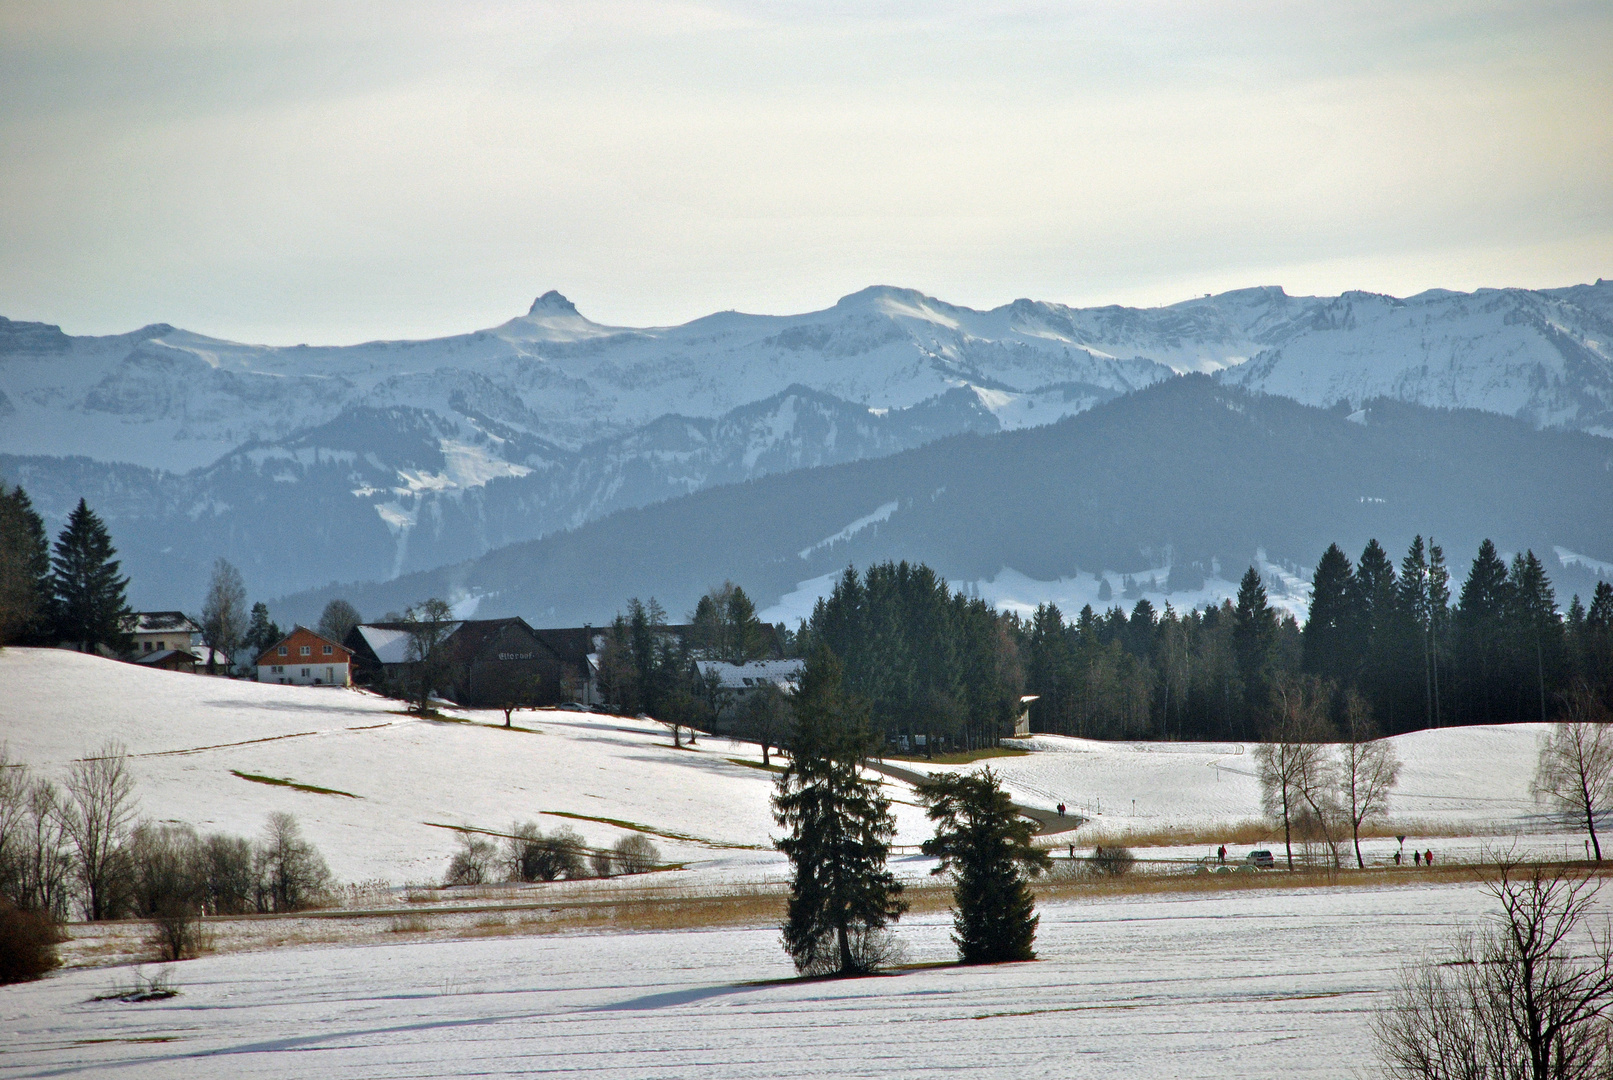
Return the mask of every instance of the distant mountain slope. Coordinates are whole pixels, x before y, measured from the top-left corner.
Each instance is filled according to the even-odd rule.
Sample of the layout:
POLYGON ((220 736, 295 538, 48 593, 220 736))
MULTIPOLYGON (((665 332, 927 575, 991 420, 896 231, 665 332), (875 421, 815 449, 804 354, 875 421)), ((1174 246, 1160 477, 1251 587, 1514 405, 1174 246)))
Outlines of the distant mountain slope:
POLYGON ((884 558, 923 559, 957 582, 988 582, 1006 569, 1042 583, 1101 570, 1197 584, 1203 576, 1236 575, 1257 556, 1302 578, 1328 541, 1338 541, 1353 553, 1374 535, 1398 553, 1416 532, 1441 539, 1459 575, 1482 537, 1492 536, 1506 551, 1532 545, 1567 587, 1590 571, 1550 562, 1555 548, 1613 564, 1613 440, 1547 429, 1482 412, 1432 410, 1385 400, 1325 410, 1231 388, 1194 376, 1168 381, 1050 426, 1015 432, 959 436, 884 458, 772 476, 616 514, 566 533, 501 549, 471 561, 385 583, 300 594, 280 605, 287 618, 307 618, 332 595, 345 595, 366 612, 394 609, 431 595, 478 603, 483 614, 514 614, 558 625, 607 619, 628 595, 657 596, 672 612, 683 612, 708 587, 728 577, 745 585, 764 608, 808 580, 884 558))
MULTIPOLYGON (((987 313, 954 307, 906 289, 874 288, 846 297, 831 309, 795 316, 712 315, 675 328, 629 329, 595 325, 555 291, 536 299, 528 314, 490 330, 429 341, 371 343, 347 347, 264 347, 232 343, 158 324, 121 336, 76 339, 49 325, 0 320, 0 389, 9 405, 0 432, 0 453, 85 456, 179 471, 205 465, 248 441, 272 442, 327 422, 352 406, 421 408, 475 428, 491 422, 569 449, 629 433, 669 414, 713 419, 798 385, 868 408, 902 409, 963 386, 978 386, 1012 427, 1018 394, 1075 382, 1119 393, 1168 377, 1171 368, 1129 352, 1112 356, 1061 308, 1024 301, 987 313)), ((1163 322, 1172 355, 1200 348, 1179 337, 1195 327, 1217 364, 1242 336, 1220 318, 1144 315, 1146 324, 1163 322)), ((1138 327, 1118 326, 1121 342, 1137 336, 1138 327)))
POLYGON ((527 314, 490 330, 429 341, 279 348, 235 344, 158 324, 124 335, 73 338, 51 325, 0 320, 0 477, 27 485, 54 530, 81 495, 107 517, 135 579, 137 604, 167 608, 198 603, 209 563, 220 554, 241 566, 254 593, 292 592, 335 578, 384 578, 452 562, 658 500, 778 472, 880 456, 962 432, 986 433, 1045 425, 1182 371, 1214 371, 1227 383, 1325 406, 1383 396, 1427 405, 1480 408, 1551 426, 1613 432, 1613 282, 1562 289, 1427 293, 1404 301, 1354 292, 1338 298, 1290 297, 1277 287, 1240 290, 1156 309, 1076 308, 1024 300, 981 312, 894 287, 867 288, 822 311, 784 317, 719 313, 676 327, 637 329, 596 325, 556 292, 538 297, 527 314))
MULTIPOLYGON (((760 475, 887 454, 967 430, 996 430, 998 424, 973 393, 961 388, 911 408, 877 413, 801 386, 714 419, 665 416, 630 434, 571 451, 484 419, 481 439, 433 411, 409 406, 351 407, 328 423, 274 443, 250 443, 212 465, 180 476, 143 467, 72 458, 0 456, 0 476, 22 485, 55 529, 83 496, 110 522, 137 605, 171 607, 195 603, 214 559, 223 555, 241 568, 255 593, 273 595, 336 580, 385 578, 442 565, 513 542, 580 525, 608 513, 760 475)), ((1076 388, 1048 393, 1058 405, 1086 405, 1110 395, 1076 388)))
POLYGON ((1244 364, 1221 373, 1231 384, 1321 405, 1383 397, 1438 407, 1475 408, 1516 416, 1542 426, 1560 426, 1613 435, 1613 283, 1598 280, 1597 285, 1542 291, 1511 289, 1462 294, 1437 290, 1404 300, 1359 291, 1308 307, 1306 318, 1244 364))

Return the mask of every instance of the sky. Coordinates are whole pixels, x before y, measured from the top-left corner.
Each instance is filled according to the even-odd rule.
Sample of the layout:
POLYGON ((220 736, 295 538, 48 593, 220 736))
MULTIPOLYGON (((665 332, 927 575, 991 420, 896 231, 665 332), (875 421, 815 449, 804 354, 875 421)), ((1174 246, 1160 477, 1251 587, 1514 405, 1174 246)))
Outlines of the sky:
POLYGON ((289 345, 435 336, 499 324, 554 287, 597 322, 669 325, 722 309, 785 314, 819 308, 872 283, 905 286, 981 309, 1024 297, 1080 305, 1169 303, 1221 289, 1277 284, 1296 294, 1575 284, 1613 274, 1613 6, 1603 3, 1211 3, 685 2, 116 2, 0 0, 0 315, 57 323, 70 333, 116 333, 160 321, 237 340, 289 345))

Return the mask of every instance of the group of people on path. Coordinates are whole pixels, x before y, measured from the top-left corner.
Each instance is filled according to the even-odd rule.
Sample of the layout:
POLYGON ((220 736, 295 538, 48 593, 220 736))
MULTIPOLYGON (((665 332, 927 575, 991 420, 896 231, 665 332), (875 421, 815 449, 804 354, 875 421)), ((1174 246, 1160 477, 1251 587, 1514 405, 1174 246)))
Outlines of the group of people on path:
MULTIPOLYGON (((1431 848, 1421 852, 1414 849, 1413 854, 1417 866, 1433 866, 1434 858, 1431 848)), ((1218 847, 1217 856, 1219 863, 1226 864, 1227 848, 1224 844, 1218 847)), ((1393 860, 1396 865, 1402 865, 1402 852, 1398 850, 1394 853, 1393 860)))
MULTIPOLYGON (((1414 849, 1413 854, 1415 865, 1432 867, 1434 860, 1434 856, 1431 849, 1421 852, 1414 849)), ((1400 850, 1397 850, 1393 857, 1394 861, 1396 865, 1401 865, 1402 861, 1402 854, 1400 850)))

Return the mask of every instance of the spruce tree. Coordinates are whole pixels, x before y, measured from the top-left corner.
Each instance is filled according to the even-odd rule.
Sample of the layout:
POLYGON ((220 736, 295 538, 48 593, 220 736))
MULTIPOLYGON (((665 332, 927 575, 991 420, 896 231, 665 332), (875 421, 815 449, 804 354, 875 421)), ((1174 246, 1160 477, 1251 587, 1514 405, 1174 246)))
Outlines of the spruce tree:
POLYGON ((1303 670, 1343 685, 1348 684, 1358 662, 1351 649, 1350 632, 1354 617, 1355 575, 1351 562, 1337 544, 1330 544, 1319 560, 1313 576, 1313 588, 1308 620, 1303 632, 1303 670))
POLYGON ((15 641, 26 642, 42 636, 48 613, 50 594, 49 575, 50 569, 49 546, 42 519, 21 487, 8 490, 0 482, 0 646, 15 641))
POLYGON ((879 962, 880 931, 907 908, 901 898, 902 886, 885 866, 890 842, 895 833, 894 817, 877 781, 864 777, 860 767, 875 744, 868 728, 866 708, 843 691, 841 666, 833 654, 821 646, 808 661, 794 703, 796 719, 787 768, 779 777, 773 801, 776 821, 789 832, 776 843, 793 868, 783 942, 798 971, 807 974, 853 974, 868 971, 879 962))
POLYGON ((1456 614, 1455 630, 1464 708, 1460 721, 1472 723, 1491 723, 1500 720, 1498 713, 1509 677, 1502 669, 1505 658, 1503 644, 1506 612, 1510 606, 1507 567, 1498 554, 1492 540, 1484 539, 1462 588, 1456 614))
POLYGON ((247 629, 243 642, 243 646, 251 650, 255 658, 282 639, 285 635, 279 626, 270 618, 268 608, 264 602, 260 601, 252 605, 247 629))
POLYGON ((127 652, 133 642, 127 625, 132 614, 126 601, 127 578, 118 576, 120 566, 106 526, 81 498, 55 545, 52 563, 53 619, 58 639, 73 642, 86 653, 102 645, 117 653, 127 652))
POLYGON ((1262 711, 1268 703, 1271 690, 1272 649, 1277 627, 1275 613, 1267 601, 1267 596, 1260 574, 1252 565, 1241 580, 1234 612, 1234 628, 1233 635, 1239 672, 1243 683, 1246 708, 1252 713, 1262 711))
POLYGON ((729 660, 740 665, 761 657, 763 648, 763 632, 753 603, 742 588, 736 586, 728 596, 726 608, 726 617, 729 660))
POLYGON ((1548 689, 1560 684, 1564 650, 1563 627, 1556 606, 1555 592, 1540 560, 1530 550, 1515 557, 1508 578, 1509 622, 1513 643, 1514 663, 1524 676, 1518 687, 1529 686, 1536 700, 1519 708, 1518 719, 1547 720, 1548 689))
POLYGON ((917 788, 930 819, 938 824, 936 835, 921 846, 924 854, 940 858, 935 874, 950 872, 954 875, 954 940, 963 964, 1034 960, 1033 944, 1039 919, 1025 874, 1037 875, 1052 864, 1047 852, 1032 845, 1033 825, 1017 814, 990 768, 971 774, 933 774, 917 788))

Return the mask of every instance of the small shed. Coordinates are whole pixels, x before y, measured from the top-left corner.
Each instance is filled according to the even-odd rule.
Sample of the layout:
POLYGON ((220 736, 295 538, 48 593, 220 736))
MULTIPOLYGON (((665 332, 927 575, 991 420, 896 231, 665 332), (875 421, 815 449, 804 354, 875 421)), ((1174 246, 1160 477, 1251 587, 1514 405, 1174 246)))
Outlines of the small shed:
POLYGON ((187 648, 141 652, 133 661, 139 665, 164 670, 178 671, 191 674, 196 673, 197 657, 187 648))

